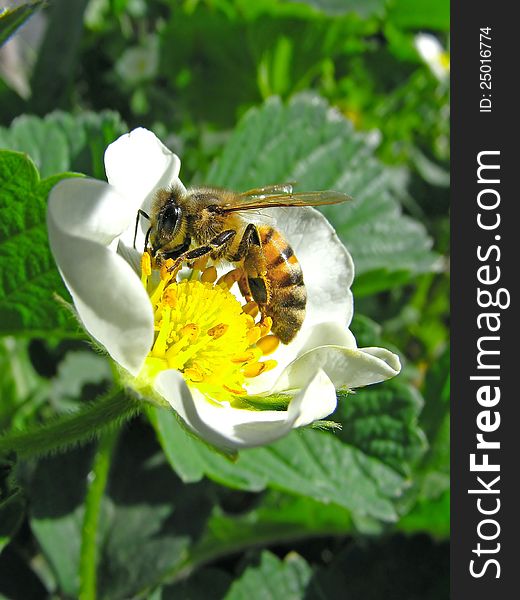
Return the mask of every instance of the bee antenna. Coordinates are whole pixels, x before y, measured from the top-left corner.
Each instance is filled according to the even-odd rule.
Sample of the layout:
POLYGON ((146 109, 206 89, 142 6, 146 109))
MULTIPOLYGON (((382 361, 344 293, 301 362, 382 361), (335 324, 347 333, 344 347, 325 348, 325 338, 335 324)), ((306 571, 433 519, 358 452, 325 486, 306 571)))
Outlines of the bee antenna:
MULTIPOLYGON (((149 220, 151 220, 150 219, 149 215, 145 212, 143 210, 139 209, 137 213, 135 227, 133 243, 133 248, 136 249, 136 241, 140 217, 142 216, 149 220)), ((147 233, 146 240, 148 240, 148 236, 151 228, 150 228, 147 233)), ((145 243, 145 248, 146 250, 147 241, 145 243)))
POLYGON ((152 228, 150 226, 147 231, 145 236, 144 251, 145 253, 146 251, 148 246, 149 236, 152 228))

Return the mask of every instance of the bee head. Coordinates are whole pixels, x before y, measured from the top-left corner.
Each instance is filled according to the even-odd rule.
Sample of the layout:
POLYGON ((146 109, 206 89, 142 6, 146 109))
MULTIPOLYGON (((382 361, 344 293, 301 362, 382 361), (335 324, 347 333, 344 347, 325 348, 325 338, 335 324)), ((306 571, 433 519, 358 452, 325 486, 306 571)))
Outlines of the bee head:
POLYGON ((170 201, 162 207, 157 213, 148 232, 145 246, 150 242, 152 257, 160 259, 165 257, 174 258, 185 250, 185 219, 181 207, 170 201))

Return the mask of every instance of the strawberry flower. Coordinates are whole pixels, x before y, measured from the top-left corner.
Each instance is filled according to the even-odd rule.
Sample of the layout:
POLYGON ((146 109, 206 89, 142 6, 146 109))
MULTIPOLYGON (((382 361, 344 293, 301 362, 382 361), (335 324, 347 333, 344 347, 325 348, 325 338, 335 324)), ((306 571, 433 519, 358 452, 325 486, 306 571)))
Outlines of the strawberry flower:
POLYGON ((179 179, 180 161, 150 131, 140 128, 124 135, 106 149, 105 166, 108 183, 88 178, 74 178, 61 181, 50 193, 47 219, 51 249, 84 328, 120 366, 128 384, 150 400, 172 407, 192 431, 218 448, 237 449, 270 443, 294 429, 325 418, 336 409, 336 389, 352 389, 383 381, 400 373, 398 356, 383 348, 357 348, 356 340, 348 328, 353 315, 353 299, 350 289, 355 271, 352 259, 323 215, 310 207, 262 210, 289 242, 302 267, 308 296, 306 315, 301 331, 289 345, 283 345, 271 334, 269 321, 261 319, 253 303, 246 303, 236 289, 233 266, 205 265, 188 273, 152 272, 143 250, 148 222, 140 218, 135 249, 134 231, 138 209, 149 213, 156 190, 182 184, 179 179))

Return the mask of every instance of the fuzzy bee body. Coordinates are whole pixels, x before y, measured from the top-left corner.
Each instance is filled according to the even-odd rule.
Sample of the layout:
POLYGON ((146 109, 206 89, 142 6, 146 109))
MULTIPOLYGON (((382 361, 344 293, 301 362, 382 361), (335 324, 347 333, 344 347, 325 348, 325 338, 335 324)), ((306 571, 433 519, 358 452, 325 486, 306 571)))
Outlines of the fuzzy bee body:
POLYGON ((225 260, 238 265, 243 269, 244 275, 239 282, 241 293, 248 300, 254 299, 263 317, 272 317, 272 330, 286 345, 296 336, 304 321, 307 296, 302 269, 290 245, 275 227, 254 223, 251 211, 265 208, 286 206, 312 206, 338 203, 351 199, 345 194, 334 192, 319 192, 293 193, 291 184, 281 184, 238 193, 222 189, 206 187, 194 188, 186 191, 179 187, 159 190, 153 202, 150 216, 140 212, 151 221, 145 240, 145 250, 149 250, 157 268, 167 259, 189 262, 208 255, 215 261, 225 260))
POLYGON ((279 337, 282 343, 287 344, 292 340, 301 327, 305 316, 307 296, 302 269, 291 247, 278 230, 268 226, 259 226, 259 233, 266 269, 265 275, 270 291, 270 297, 268 303, 262 303, 260 298, 256 298, 254 292, 252 295, 263 313, 273 319, 272 331, 279 337))

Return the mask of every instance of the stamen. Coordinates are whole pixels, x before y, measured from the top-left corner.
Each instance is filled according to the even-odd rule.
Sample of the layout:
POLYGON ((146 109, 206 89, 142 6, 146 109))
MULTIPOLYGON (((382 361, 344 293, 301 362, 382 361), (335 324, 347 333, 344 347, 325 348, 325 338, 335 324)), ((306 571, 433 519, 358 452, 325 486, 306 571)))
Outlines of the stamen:
POLYGON ((247 363, 258 360, 262 355, 262 351, 257 348, 253 348, 245 353, 237 355, 231 358, 232 363, 240 364, 247 363))
POLYGON ((268 355, 273 353, 278 347, 280 343, 280 339, 275 335, 271 334, 263 337, 256 342, 257 347, 259 347, 264 355, 268 355))
POLYGON ((215 339, 217 339, 221 337, 221 336, 225 334, 229 327, 229 326, 223 323, 220 323, 207 331, 207 334, 215 339))
POLYGON ((151 266, 151 257, 148 252, 144 252, 141 258, 141 281, 146 288, 148 277, 150 277, 152 271, 151 266))
POLYGON ((213 283, 216 281, 217 277, 217 271, 215 267, 214 266, 210 266, 203 271, 201 277, 201 281, 204 282, 213 283))
MULTIPOLYGON (((171 259, 165 260, 160 269, 160 280, 150 295, 154 316, 155 342, 142 370, 143 377, 152 378, 164 369, 176 369, 183 374, 188 384, 199 388, 209 400, 217 403, 231 401, 229 395, 242 396, 247 395, 247 380, 276 367, 275 360, 259 361, 263 356, 272 353, 280 343, 277 337, 269 334, 273 319, 264 316, 257 324, 254 319, 260 311, 256 302, 247 302, 243 307, 228 289, 243 277, 242 268, 233 269, 217 280, 217 271, 214 266, 206 267, 207 256, 193 263, 200 271, 193 271, 187 279, 177 280, 177 275, 182 265, 171 259)), ((150 255, 147 251, 142 258, 142 284, 148 289, 153 265, 150 255)))
POLYGON ((170 325, 170 310, 165 308, 162 312, 162 318, 158 335, 152 350, 152 356, 160 358, 164 357, 168 346, 167 341, 169 333, 170 325))
POLYGON ((184 374, 187 378, 194 382, 201 382, 205 379, 203 374, 197 366, 196 366, 186 369, 185 368, 184 374))
POLYGON ((232 270, 225 274, 217 280, 217 285, 225 286, 229 290, 233 285, 233 284, 240 280, 243 274, 242 269, 237 268, 232 270))
POLYGON ((206 267, 207 263, 209 259, 209 255, 206 255, 194 261, 193 265, 193 269, 196 271, 203 271, 206 267))
POLYGON ((271 330, 273 322, 271 317, 265 317, 260 321, 259 325, 262 333, 262 337, 266 336, 271 330))
POLYGON ((259 339, 260 339, 262 335, 262 331, 260 327, 256 326, 252 328, 247 332, 247 338, 250 344, 252 345, 256 344, 259 339))
POLYGON ((181 328, 180 333, 181 336, 186 337, 190 340, 188 341, 193 341, 198 337, 199 331, 199 326, 194 323, 188 323, 188 324, 181 328))
POLYGON ((255 377, 272 369, 277 365, 277 362, 273 360, 269 360, 264 362, 258 362, 246 365, 243 370, 244 375, 247 377, 255 377))
POLYGON ((254 319, 259 313, 259 308, 257 303, 253 301, 251 301, 242 306, 242 308, 243 312, 253 317, 254 319))
POLYGON ((176 291, 173 286, 169 286, 164 292, 163 297, 163 302, 166 304, 171 308, 175 308, 177 304, 177 295, 176 291))

